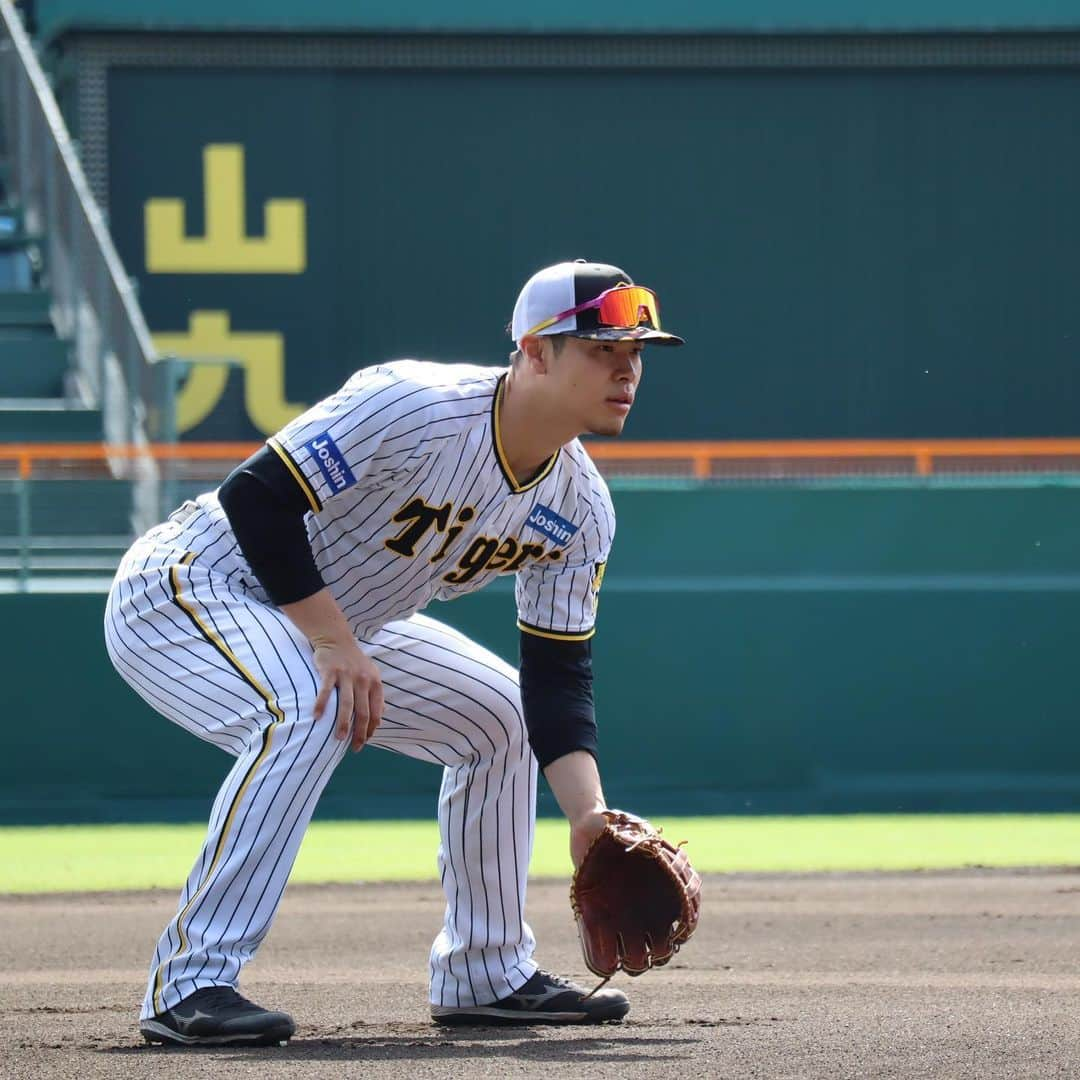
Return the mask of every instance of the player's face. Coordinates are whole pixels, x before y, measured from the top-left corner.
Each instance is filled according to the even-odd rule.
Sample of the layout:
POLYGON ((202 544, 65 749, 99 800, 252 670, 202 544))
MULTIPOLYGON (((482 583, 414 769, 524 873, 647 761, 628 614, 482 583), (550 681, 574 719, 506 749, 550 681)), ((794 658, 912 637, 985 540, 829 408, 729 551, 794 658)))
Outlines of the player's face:
POLYGON ((562 404, 576 418, 581 432, 600 435, 619 435, 633 404, 642 373, 642 344, 638 342, 608 342, 566 337, 560 354, 554 360, 551 369, 562 404))

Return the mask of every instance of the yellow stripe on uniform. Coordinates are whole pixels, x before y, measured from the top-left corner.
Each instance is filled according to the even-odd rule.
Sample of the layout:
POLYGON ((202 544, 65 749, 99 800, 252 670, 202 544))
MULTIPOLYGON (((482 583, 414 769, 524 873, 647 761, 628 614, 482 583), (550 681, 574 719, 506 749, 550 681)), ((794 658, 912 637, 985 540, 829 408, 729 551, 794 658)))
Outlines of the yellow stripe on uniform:
POLYGON ((588 640, 594 636, 595 628, 579 633, 569 633, 535 627, 518 619, 517 625, 520 630, 535 636, 555 640, 578 642, 588 640))
POLYGON ((558 450, 552 455, 533 478, 524 484, 519 484, 508 463, 502 442, 500 417, 506 376, 504 374, 498 381, 492 405, 492 426, 495 455, 500 469, 514 493, 523 493, 538 485, 553 469, 558 459, 560 451, 558 450))
POLYGON ((267 439, 267 444, 281 459, 295 479, 306 497, 313 511, 317 512, 321 510, 322 506, 314 490, 307 479, 298 468, 288 453, 274 438, 267 439))
MULTIPOLYGON (((268 710, 278 723, 284 721, 284 715, 271 693, 252 675, 215 631, 202 621, 191 601, 181 596, 178 566, 174 565, 170 569, 170 582, 174 601, 189 617, 201 635, 220 652, 234 669, 263 699, 268 710)), ((195 553, 189 551, 183 558, 180 565, 190 566, 195 557, 195 553)))
MULTIPOLYGON (((177 565, 170 567, 169 575, 173 601, 191 620, 199 632, 228 662, 237 672, 262 698, 274 719, 263 732, 263 743, 261 751, 247 772, 229 807, 211 862, 201 882, 177 917, 175 923, 179 943, 177 949, 159 965, 155 978, 154 1002, 156 1011, 160 1013, 166 1009, 161 996, 165 969, 177 957, 187 950, 189 943, 182 924, 196 902, 219 862, 242 799, 258 769, 270 750, 275 729, 284 721, 284 714, 272 695, 260 684, 216 633, 201 620, 192 602, 182 597, 177 565)), ((187 566, 192 563, 196 553, 190 552, 181 561, 180 565, 187 566)))

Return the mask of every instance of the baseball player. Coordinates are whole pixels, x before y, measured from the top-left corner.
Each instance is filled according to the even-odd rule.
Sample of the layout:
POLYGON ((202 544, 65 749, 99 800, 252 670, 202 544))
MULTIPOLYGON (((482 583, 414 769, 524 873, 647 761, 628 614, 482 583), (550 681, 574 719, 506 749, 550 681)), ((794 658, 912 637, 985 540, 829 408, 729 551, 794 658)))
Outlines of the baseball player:
POLYGON ((290 423, 212 492, 186 504, 136 542, 121 562, 108 598, 104 627, 109 655, 120 674, 155 710, 236 759, 213 803, 206 840, 153 955, 139 1027, 151 1043, 262 1045, 287 1041, 295 1030, 288 1014, 262 1009, 237 993, 240 970, 268 932, 304 833, 324 786, 346 751, 369 744, 441 765, 439 870, 446 899, 444 922, 430 952, 430 1014, 440 1024, 589 1023, 621 1019, 630 1009, 626 996, 610 987, 593 994, 538 967, 524 910, 539 765, 568 820, 574 865, 603 828, 605 803, 597 767, 590 650, 598 594, 615 527, 610 495, 577 435, 619 435, 639 387, 644 343, 683 344, 661 328, 656 297, 616 267, 577 261, 544 268, 524 284, 510 326, 516 347, 506 368, 400 360, 358 371, 340 390, 290 423), (449 600, 482 587, 500 574, 515 575, 520 648, 519 670, 422 611, 434 600, 449 600))

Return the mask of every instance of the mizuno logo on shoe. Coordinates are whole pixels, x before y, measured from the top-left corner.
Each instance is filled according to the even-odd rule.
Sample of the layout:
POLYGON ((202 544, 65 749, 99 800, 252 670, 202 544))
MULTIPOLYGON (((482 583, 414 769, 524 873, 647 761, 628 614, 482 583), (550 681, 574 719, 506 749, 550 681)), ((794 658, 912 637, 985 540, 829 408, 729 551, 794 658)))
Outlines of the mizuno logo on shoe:
POLYGON ((188 1031, 194 1023, 201 1019, 214 1021, 215 1017, 211 1014, 196 1009, 186 1016, 173 1009, 172 1015, 178 1029, 184 1032, 188 1031))

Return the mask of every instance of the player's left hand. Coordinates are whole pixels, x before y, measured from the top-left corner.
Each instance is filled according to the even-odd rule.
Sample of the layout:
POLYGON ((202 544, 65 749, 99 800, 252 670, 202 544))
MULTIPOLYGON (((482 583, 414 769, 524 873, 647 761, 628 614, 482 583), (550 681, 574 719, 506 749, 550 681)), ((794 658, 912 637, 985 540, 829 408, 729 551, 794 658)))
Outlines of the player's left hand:
POLYGON ((667 963, 693 933, 699 920, 701 881, 680 844, 671 844, 645 819, 619 810, 605 810, 606 826, 577 867, 571 885, 571 903, 577 921, 585 962, 591 971, 606 979, 620 969, 632 976, 667 963))
POLYGON ((570 822, 570 851, 573 864, 575 868, 579 867, 586 853, 594 841, 604 830, 608 821, 601 809, 597 809, 586 814, 579 820, 570 822))

